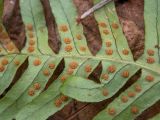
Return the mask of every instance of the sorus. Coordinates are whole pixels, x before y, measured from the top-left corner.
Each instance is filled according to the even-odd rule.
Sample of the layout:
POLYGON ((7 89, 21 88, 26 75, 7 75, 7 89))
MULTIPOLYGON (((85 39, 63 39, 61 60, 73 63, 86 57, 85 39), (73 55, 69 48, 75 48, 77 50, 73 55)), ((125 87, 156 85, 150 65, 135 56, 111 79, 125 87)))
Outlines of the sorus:
POLYGON ((121 75, 122 77, 127 78, 129 77, 129 71, 125 70, 127 71, 123 71, 121 75))
POLYGON ((107 49, 106 51, 106 55, 112 55, 113 54, 113 50, 111 49, 107 49))
POLYGON ((67 52, 71 52, 73 48, 72 47, 71 45, 67 45, 65 48, 66 53, 67 52))
POLYGON ((104 96, 108 96, 109 93, 107 89, 103 89, 102 92, 102 93, 104 96))
POLYGON ((130 97, 135 97, 136 94, 134 92, 130 91, 128 93, 129 98, 130 97))
POLYGON ((154 77, 152 75, 148 75, 145 77, 146 81, 150 82, 154 81, 154 77))
POLYGON ((49 69, 48 71, 47 69, 43 71, 43 73, 45 76, 49 76, 50 74, 49 69))
POLYGON ((124 103, 128 102, 128 97, 123 95, 122 97, 121 95, 121 101, 124 103))
POLYGON ((105 28, 107 27, 106 23, 104 22, 100 22, 99 25, 100 27, 105 28))
POLYGON ((116 70, 116 66, 112 65, 108 67, 107 70, 109 73, 114 73, 116 70))
POLYGON ((108 80, 109 76, 108 74, 102 74, 101 78, 105 80, 108 80))
POLYGON ((85 66, 85 70, 87 73, 91 72, 92 68, 91 65, 87 65, 85 66))
POLYGON ((74 61, 70 63, 69 66, 71 69, 76 69, 78 67, 78 63, 74 61))
POLYGON ((33 62, 34 66, 37 66, 41 64, 41 60, 39 59, 35 59, 33 62))
POLYGON ((106 47, 111 47, 112 44, 111 41, 106 41, 106 47))
POLYGON ((139 111, 137 107, 135 106, 133 106, 131 107, 131 111, 133 114, 137 114, 139 111))
POLYGON ((108 113, 109 115, 114 116, 116 113, 116 111, 113 107, 108 109, 108 113))

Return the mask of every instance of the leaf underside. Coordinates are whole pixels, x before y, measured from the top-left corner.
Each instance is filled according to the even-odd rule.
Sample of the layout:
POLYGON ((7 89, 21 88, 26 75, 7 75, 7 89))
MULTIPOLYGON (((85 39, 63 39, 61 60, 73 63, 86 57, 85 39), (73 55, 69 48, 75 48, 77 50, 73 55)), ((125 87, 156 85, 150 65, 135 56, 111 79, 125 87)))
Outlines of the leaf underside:
MULTIPOLYGON (((81 23, 77 24, 76 18, 78 15, 77 10, 72 0, 49 0, 51 10, 56 22, 58 34, 61 41, 61 47, 58 54, 54 53, 48 44, 49 37, 42 5, 40 0, 20 0, 20 11, 25 28, 26 40, 24 48, 20 51, 18 49, 9 37, 2 23, 2 18, 0 18, 0 83, 0 119, 5 120, 9 120, 13 119, 20 120, 44 120, 61 109, 74 99, 85 102, 99 102, 110 98, 116 94, 129 80, 133 76, 140 70, 142 71, 140 78, 124 91, 116 98, 103 110, 92 119, 97 120, 130 120, 134 119, 138 116, 145 110, 160 100, 159 92, 160 90, 160 49, 159 51, 160 35, 160 0, 145 0, 144 16, 145 22, 145 45, 144 54, 136 61, 134 61, 133 56, 124 35, 116 13, 114 2, 111 2, 100 9, 94 12, 94 17, 97 23, 100 34, 102 40, 102 44, 101 48, 96 55, 92 55, 88 47, 86 37, 81 23), (100 64, 102 67, 98 83, 93 80, 89 79, 89 77, 100 64), (64 63, 63 69, 61 73, 57 75, 56 70, 62 67, 61 63, 64 63), (57 77, 53 78, 56 73, 57 77)), ((3 2, 0 0, 0 16, 2 16, 3 2)), ((93 3, 96 4, 102 0, 93 0, 93 3)), ((154 120, 158 120, 159 114, 152 119, 154 120)))

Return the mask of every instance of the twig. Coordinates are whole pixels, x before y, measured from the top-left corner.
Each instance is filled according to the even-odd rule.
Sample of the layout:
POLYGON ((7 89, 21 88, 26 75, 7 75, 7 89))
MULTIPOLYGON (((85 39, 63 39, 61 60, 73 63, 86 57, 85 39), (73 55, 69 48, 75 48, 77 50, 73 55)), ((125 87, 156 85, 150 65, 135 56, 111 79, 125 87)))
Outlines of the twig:
POLYGON ((76 117, 79 113, 85 109, 87 109, 85 108, 91 104, 89 103, 81 107, 78 111, 74 113, 65 120, 71 120, 76 117))
POLYGON ((108 3, 112 1, 113 0, 102 0, 102 1, 98 3, 94 6, 81 15, 80 19, 83 19, 95 11, 99 9, 108 3))

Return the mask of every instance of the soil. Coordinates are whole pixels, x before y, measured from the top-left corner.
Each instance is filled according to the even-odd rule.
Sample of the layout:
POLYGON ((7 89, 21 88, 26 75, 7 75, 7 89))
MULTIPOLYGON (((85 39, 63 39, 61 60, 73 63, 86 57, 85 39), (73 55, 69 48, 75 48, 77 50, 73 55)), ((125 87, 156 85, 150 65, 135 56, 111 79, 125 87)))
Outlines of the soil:
MULTIPOLYGON (((144 49, 144 23, 143 16, 144 0, 116 0, 116 9, 121 23, 123 27, 123 31, 127 39, 135 60, 139 58, 142 54, 144 49)), ((106 106, 115 98, 125 89, 130 86, 131 83, 135 82, 140 75, 139 71, 135 76, 133 76, 125 86, 114 96, 110 99, 102 102, 96 103, 84 103, 76 101, 75 100, 66 106, 65 108, 48 118, 48 120, 90 120, 99 112, 106 106)), ((3 21, 6 28, 11 38, 18 48, 21 49, 24 47, 25 41, 25 31, 19 9, 19 0, 12 0, 16 4, 14 5, 9 3, 10 0, 5 0, 4 5, 5 6, 3 16, 3 21)), ((98 25, 92 13, 90 16, 81 21, 82 23, 85 35, 86 36, 88 45, 93 55, 95 55, 101 46, 102 42, 98 29, 98 25)), ((49 5, 48 0, 41 0, 44 8, 45 16, 46 20, 46 24, 48 28, 49 42, 50 46, 54 52, 58 53, 61 45, 57 31, 57 27, 55 23, 55 18, 51 13, 51 9, 49 5)), ((73 0, 77 8, 78 13, 80 15, 88 9, 93 6, 92 0, 73 0)), ((160 103, 158 102, 153 106, 142 114, 142 115, 137 118, 137 120, 146 120, 154 115, 155 113, 160 112, 160 103)), ((96 77, 96 82, 99 82, 99 77, 96 72, 101 69, 101 63, 94 71, 90 78, 96 77)), ((46 87, 47 88, 53 81, 49 81, 46 87)), ((65 67, 63 61, 61 66, 65 67)), ((58 76, 52 76, 54 79, 58 76)), ((55 72, 59 73, 58 71, 55 72)))
POLYGON ((52 15, 51 8, 49 4, 49 1, 47 0, 41 0, 43 5, 45 16, 46 20, 46 24, 49 32, 48 31, 49 40, 48 38, 49 44, 52 50, 56 53, 58 53, 60 49, 61 44, 59 36, 57 29, 57 26, 56 25, 54 16, 52 15))
POLYGON ((3 19, 3 24, 5 25, 6 29, 9 34, 10 37, 15 44, 18 48, 20 50, 24 47, 25 43, 25 32, 24 25, 22 21, 21 14, 20 16, 19 0, 13 0, 13 3, 15 4, 11 4, 10 0, 4 0, 4 4, 5 8, 4 6, 3 17, 2 15, 3 19))

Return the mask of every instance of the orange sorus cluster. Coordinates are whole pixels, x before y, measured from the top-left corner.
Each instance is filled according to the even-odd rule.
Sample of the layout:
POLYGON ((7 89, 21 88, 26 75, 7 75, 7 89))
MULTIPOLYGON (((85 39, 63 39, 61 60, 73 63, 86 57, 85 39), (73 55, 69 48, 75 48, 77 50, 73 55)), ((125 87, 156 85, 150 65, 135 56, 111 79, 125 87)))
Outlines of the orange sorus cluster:
POLYGON ((78 65, 79 65, 78 62, 74 61, 73 61, 69 63, 69 67, 67 71, 68 74, 71 75, 73 74, 75 69, 77 69, 78 65))
POLYGON ((154 50, 150 49, 148 49, 147 52, 148 58, 147 56, 146 60, 148 64, 152 64, 155 63, 155 58, 153 57, 155 53, 154 50))
MULTIPOLYGON (((130 99, 134 98, 136 95, 142 91, 142 86, 138 83, 137 83, 133 85, 133 90, 128 90, 127 93, 120 96, 120 99, 123 104, 127 103, 129 100, 130 99)), ((138 106, 134 105, 133 104, 130 108, 130 112, 133 114, 138 114, 139 112, 139 110, 138 106)), ((107 113, 112 116, 115 116, 116 115, 116 111, 117 111, 113 106, 108 108, 107 109, 107 113)), ((151 82, 155 81, 154 80, 154 76, 150 75, 146 75, 145 80, 150 83, 151 82)), ((108 91, 105 87, 105 89, 102 90, 104 91, 102 91, 104 96, 107 96, 108 95, 108 91)), ((128 73, 127 74, 128 76, 128 73)))
POLYGON ((57 98, 54 102, 55 106, 57 107, 61 107, 62 103, 67 101, 68 99, 68 97, 64 95, 61 95, 61 96, 57 98))
POLYGON ((35 91, 38 90, 40 90, 41 86, 40 83, 36 82, 38 83, 34 83, 33 87, 28 90, 28 95, 30 96, 34 96, 35 95, 35 91))
MULTIPOLYGON (((113 43, 109 40, 106 40, 106 50, 105 51, 106 55, 110 55, 109 56, 113 55, 114 50, 111 48, 112 44, 113 43)), ((99 22, 99 24, 98 24, 103 30, 103 34, 105 35, 109 35, 110 32, 109 31, 107 28, 107 24, 104 22, 99 22)), ((114 22, 113 24, 112 22, 112 28, 114 29, 118 29, 119 27, 119 25, 118 24, 114 22)), ((128 55, 129 54, 129 50, 127 49, 123 49, 122 52, 123 55, 128 55)))
MULTIPOLYGON (((9 52, 17 52, 18 50, 14 44, 9 37, 7 33, 3 27, 2 26, 1 24, 0 27, 0 40, 2 44, 7 50, 9 52)), ((3 49, 0 49, 0 53, 2 50, 3 49)))
POLYGON ((33 25, 31 24, 27 24, 26 27, 28 31, 28 34, 29 38, 27 39, 29 39, 28 43, 29 45, 27 49, 28 52, 31 53, 35 51, 35 42, 36 44, 35 39, 33 28, 33 25))
MULTIPOLYGON (((127 103, 130 97, 131 98, 132 98, 136 96, 136 92, 137 93, 141 92, 142 89, 140 85, 138 84, 137 83, 134 87, 134 91, 128 91, 127 95, 122 95, 121 98, 120 97, 122 103, 127 103)), ((115 111, 117 111, 113 106, 111 107, 110 107, 107 109, 107 113, 112 116, 115 116, 117 112, 115 111)), ((139 111, 138 107, 136 106, 131 106, 130 111, 132 114, 137 114, 139 111)), ((103 95, 105 95, 104 92, 103 90, 103 95)))
MULTIPOLYGON (((74 47, 70 44, 72 43, 72 39, 68 37, 65 37, 63 40, 66 45, 64 49, 65 49, 66 52, 72 52, 72 51, 74 47)), ((64 33, 67 33, 69 30, 67 25, 60 25, 59 28, 60 31, 64 33)), ((76 36, 75 34, 75 39, 79 41, 80 41, 84 38, 83 37, 81 34, 77 34, 76 36)), ((79 46, 80 51, 85 52, 87 48, 85 47, 87 46, 82 45, 84 46, 80 45, 82 46, 79 46)))
MULTIPOLYGON (((1 61, 0 66, 0 72, 3 72, 5 69, 5 67, 9 62, 7 58, 3 58, 1 61)), ((19 66, 20 65, 20 61, 17 59, 12 62, 16 65, 14 66, 19 66)))
MULTIPOLYGON (((87 49, 85 45, 80 45, 82 46, 79 46, 80 51, 85 52, 87 49)), ((81 34, 77 34, 76 37, 77 40, 80 41, 84 38, 83 37, 81 34)))
POLYGON ((77 61, 74 61, 70 62, 68 67, 66 71, 68 73, 63 75, 60 77, 61 82, 64 82, 67 78, 68 76, 73 74, 75 69, 77 69, 77 68, 79 65, 77 61))
MULTIPOLYGON (((34 96, 35 94, 35 92, 36 90, 40 90, 41 86, 40 83, 37 82, 33 84, 33 88, 32 86, 28 91, 28 95, 30 96, 34 96)), ((36 58, 33 62, 33 64, 35 67, 41 65, 42 62, 41 61, 39 58, 36 58)), ((46 69, 42 71, 44 76, 47 76, 45 77, 50 76, 50 71, 47 69, 46 69)), ((55 64, 53 63, 49 63, 48 66, 49 69, 54 69, 55 68, 55 64)))
MULTIPOLYGON (((72 41, 71 38, 67 37, 66 36, 63 40, 66 45, 64 49, 65 49, 66 52, 72 52, 73 48, 72 44, 71 46, 72 41)), ((59 30, 64 33, 68 32, 68 28, 67 25, 61 25, 60 27, 59 25, 59 30)))

